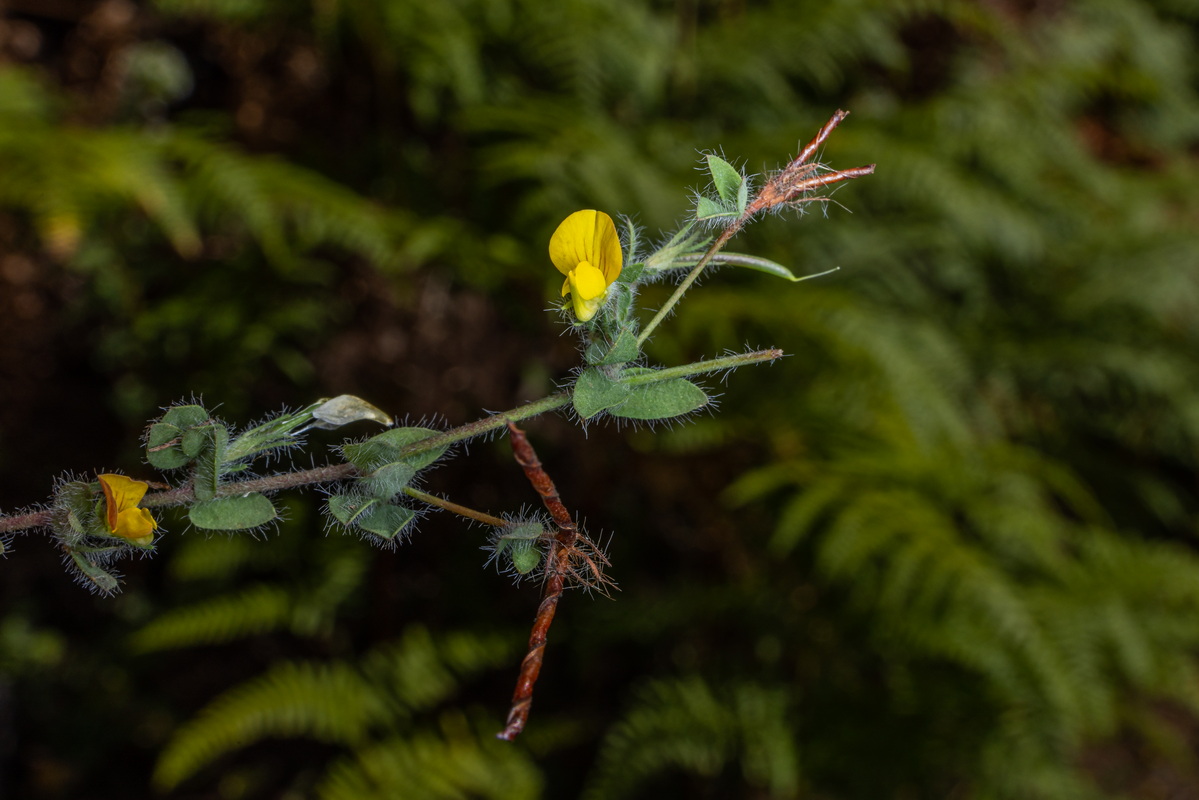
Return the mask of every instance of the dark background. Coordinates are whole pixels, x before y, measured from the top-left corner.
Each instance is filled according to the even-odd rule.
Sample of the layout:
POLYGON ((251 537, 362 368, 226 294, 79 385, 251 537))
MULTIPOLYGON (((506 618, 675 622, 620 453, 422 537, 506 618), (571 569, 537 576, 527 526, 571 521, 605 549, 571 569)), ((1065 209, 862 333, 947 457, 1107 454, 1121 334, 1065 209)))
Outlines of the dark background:
MULTIPOLYGON (((733 244, 807 274, 839 266, 837 274, 799 285, 736 269, 707 276, 650 344, 649 359, 666 366, 748 347, 780 346, 789 358, 706 382, 720 406, 683 424, 640 427, 545 416, 525 425, 566 502, 611 549, 614 600, 568 592, 553 629, 528 731, 514 744, 497 742, 538 594, 483 566, 486 530, 435 512, 394 552, 326 530, 319 492, 284 495, 285 520, 258 535, 205 537, 168 512, 155 557, 122 562, 122 594, 99 598, 78 585, 42 532, 7 538, 0 585, 0 795, 6 798, 605 797, 1022 798, 1198 797, 1199 559, 1195 554, 1199 312, 1197 6, 1180 0, 1067 2, 811 2, 579 0, 102 1, 8 0, 0 27, 0 504, 7 514, 48 501, 57 478, 113 470, 152 480, 138 437, 162 406, 196 397, 237 426, 333 394, 354 393, 409 422, 451 426, 540 397, 569 379, 578 351, 551 307, 560 285, 545 248, 557 222, 579 207, 630 215, 655 242, 688 214, 702 153, 717 151, 754 173, 782 166, 838 107, 853 112, 821 153, 834 168, 878 162, 878 173, 838 190, 835 203, 762 221, 733 244)), ((501 440, 473 442, 425 476, 425 488, 494 514, 534 507, 536 499, 501 440)), ((295 465, 326 462, 340 434, 316 434, 295 465)), ((669 286, 647 290, 644 308, 657 307, 669 286)))

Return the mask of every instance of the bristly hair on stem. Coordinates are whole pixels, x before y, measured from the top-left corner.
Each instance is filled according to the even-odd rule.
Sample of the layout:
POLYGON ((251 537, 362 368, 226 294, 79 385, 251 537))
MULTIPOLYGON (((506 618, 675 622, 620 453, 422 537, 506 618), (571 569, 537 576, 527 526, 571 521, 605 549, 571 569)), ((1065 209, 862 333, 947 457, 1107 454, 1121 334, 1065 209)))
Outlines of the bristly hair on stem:
POLYGON ((759 213, 798 203, 828 201, 826 196, 809 196, 814 190, 844 181, 872 174, 875 170, 875 164, 841 170, 832 169, 812 160, 819 148, 850 113, 845 110, 838 110, 800 152, 786 167, 771 177, 747 205, 743 214, 725 232, 729 238, 746 223, 759 213))
POLYGON ((871 164, 846 170, 835 170, 810 160, 836 127, 849 115, 848 111, 838 110, 815 136, 785 168, 770 178, 746 206, 742 214, 727 225, 692 269, 684 278, 667 301, 647 324, 637 339, 638 347, 642 346, 656 328, 669 314, 708 265, 731 239, 754 217, 763 212, 810 202, 825 202, 830 199, 825 196, 809 196, 815 189, 871 174, 877 165, 871 164))

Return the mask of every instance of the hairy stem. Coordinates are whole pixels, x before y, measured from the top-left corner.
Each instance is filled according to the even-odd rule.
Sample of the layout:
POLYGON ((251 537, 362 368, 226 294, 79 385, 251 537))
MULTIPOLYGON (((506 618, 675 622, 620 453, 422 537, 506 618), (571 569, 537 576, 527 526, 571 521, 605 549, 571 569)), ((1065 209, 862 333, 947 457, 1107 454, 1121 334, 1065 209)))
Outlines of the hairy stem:
MULTIPOLYGON (((406 446, 399 453, 400 457, 414 455, 475 437, 504 427, 510 424, 570 405, 572 395, 570 391, 562 391, 503 412, 498 412, 406 446)), ((343 463, 232 482, 218 486, 217 496, 227 496, 257 492, 270 492, 316 484, 333 483, 354 477, 357 473, 352 464, 343 463)), ((676 366, 623 379, 632 386, 730 369, 740 366, 774 360, 784 355, 781 350, 768 349, 676 366)), ((195 501, 195 494, 190 484, 175 488, 147 494, 139 505, 144 508, 161 508, 188 504, 195 501)), ((0 534, 48 526, 53 512, 47 509, 18 515, 0 516, 0 534)), ((481 514, 474 518, 491 525, 503 525, 502 520, 429 496, 434 502, 412 495, 423 501, 463 515, 481 514)), ((713 249, 697 267, 701 267, 711 259, 713 249)))
POLYGON ((670 313, 713 258, 742 226, 743 222, 739 220, 723 231, 679 285, 642 331, 637 340, 637 345, 640 349, 655 329, 670 313))
POLYGON ((633 386, 721 371, 751 364, 773 361, 786 354, 780 349, 772 348, 727 356, 666 368, 649 373, 622 377, 621 382, 633 386))
POLYGON ((477 521, 493 527, 504 527, 510 524, 507 521, 489 514, 475 510, 470 508, 419 490, 409 487, 404 487, 403 492, 411 497, 429 505, 433 506, 469 519, 477 521))
MULTIPOLYGON (((563 391, 497 414, 493 414, 409 445, 400 451, 401 456, 414 455, 439 447, 468 439, 503 427, 510 421, 522 420, 567 406, 571 399, 570 391, 563 391)), ((342 463, 223 484, 217 489, 216 496, 228 496, 256 492, 269 492, 310 485, 336 482, 354 477, 358 473, 352 464, 342 463)), ((187 504, 196 500, 192 486, 187 485, 145 495, 139 505, 144 508, 160 508, 187 504)), ((49 526, 53 511, 46 509, 18 515, 0 516, 0 534, 49 526)))

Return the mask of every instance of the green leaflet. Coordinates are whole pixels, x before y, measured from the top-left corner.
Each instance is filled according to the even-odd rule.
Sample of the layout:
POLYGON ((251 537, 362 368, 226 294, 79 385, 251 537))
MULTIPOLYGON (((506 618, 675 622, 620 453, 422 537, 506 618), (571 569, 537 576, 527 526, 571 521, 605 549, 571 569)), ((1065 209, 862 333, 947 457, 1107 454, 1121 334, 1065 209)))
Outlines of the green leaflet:
POLYGON ((379 504, 368 512, 360 516, 358 520, 358 527, 384 539, 390 541, 401 535, 404 531, 416 517, 416 511, 400 506, 388 504, 379 504))
POLYGON ((417 427, 400 427, 386 431, 362 442, 344 445, 341 449, 343 456, 363 474, 368 475, 387 465, 401 462, 411 466, 415 470, 419 470, 431 464, 443 455, 448 446, 442 445, 405 455, 401 454, 406 448, 423 440, 438 436, 440 432, 435 430, 417 427))
POLYGON ((737 212, 729 206, 705 196, 698 197, 696 208, 696 218, 699 220, 714 220, 724 218, 734 218, 738 216, 737 212))
POLYGON ((535 569, 541 562, 544 554, 537 544, 546 531, 540 523, 524 523, 507 531, 496 539, 494 545, 497 556, 507 556, 519 574, 524 575, 535 569))
POLYGON ((277 512, 271 501, 259 492, 215 498, 195 503, 189 510, 189 521, 198 528, 208 530, 245 530, 257 527, 275 519, 277 512))
POLYGON ((369 495, 383 501, 387 501, 403 490, 415 476, 417 471, 415 467, 405 461, 398 461, 383 466, 358 481, 359 485, 363 487, 369 495))
POLYGON ((162 422, 182 429, 201 425, 209 419, 209 413, 201 405, 181 405, 172 407, 163 415, 162 422))
POLYGON ((346 526, 353 525, 359 516, 380 503, 377 499, 360 494, 348 493, 349 494, 332 495, 327 502, 327 506, 333 517, 346 526))
POLYGON ((707 155, 707 161, 715 189, 722 200, 726 204, 737 202, 744 193, 745 181, 741 173, 727 161, 715 155, 707 155))
POLYGON ((394 428, 363 442, 344 445, 341 453, 362 475, 356 483, 356 488, 348 493, 331 497, 328 502, 329 512, 344 525, 358 527, 389 541, 400 535, 415 518, 415 512, 389 502, 410 483, 419 470, 431 464, 445 452, 447 446, 443 445, 405 455, 406 448, 437 435, 438 431, 417 427, 394 428))
MULTIPOLYGON (((800 282, 824 276, 838 271, 839 267, 808 275, 796 276, 789 269, 778 263, 768 259, 736 253, 723 253, 717 255, 713 260, 714 264, 737 266, 754 270, 785 279, 792 282, 800 282)), ((695 256, 697 260, 701 256, 695 256)))
POLYGON ((526 541, 512 541, 509 552, 514 568, 522 575, 530 573, 541 563, 543 555, 536 542, 525 540, 526 541))
POLYGON ((88 560, 84 554, 78 552, 73 549, 68 549, 71 559, 83 575, 100 591, 105 594, 110 594, 118 590, 118 582, 115 577, 100 567, 88 560))
POLYGON ((643 261, 631 262, 625 264, 620 275, 615 283, 632 286, 637 284, 646 268, 646 263, 643 261))
POLYGON ((146 457, 148 462, 156 468, 164 470, 177 468, 186 465, 191 459, 179 449, 178 442, 182 433, 178 427, 160 422, 151 425, 147 437, 146 444, 147 450, 146 457))
POLYGON ((708 155, 706 159, 715 189, 719 197, 719 201, 706 197, 699 197, 696 211, 697 219, 703 220, 718 219, 724 217, 736 218, 743 214, 746 208, 748 199, 748 182, 739 170, 723 159, 714 155, 708 155))
POLYGON ((377 498, 352 492, 345 494, 331 496, 327 502, 327 506, 332 516, 347 527, 357 527, 389 541, 400 535, 416 519, 416 513, 410 509, 383 501, 377 498))
POLYGON ((626 363, 635 360, 639 354, 636 335, 627 329, 621 331, 614 343, 609 346, 601 342, 594 342, 587 348, 586 359, 589 365, 610 365, 626 363))
POLYGON ((585 420, 622 403, 629 395, 629 387, 618 380, 614 380, 598 368, 593 367, 584 370, 575 383, 572 400, 576 413, 585 420))
MULTIPOLYGON (((705 392, 696 385, 682 377, 655 382, 634 384, 625 402, 609 411, 614 416, 628 419, 649 420, 665 419, 682 415, 699 409, 708 403, 709 399, 705 392)), ((624 375, 631 377, 653 374, 654 370, 647 368, 629 368, 624 375)))
POLYGON ((230 436, 228 429, 222 424, 212 421, 210 424, 200 429, 204 435, 203 446, 197 457, 193 479, 193 487, 197 500, 205 501, 215 498, 217 489, 220 484, 226 461, 226 451, 230 436))
POLYGON ((184 430, 179 438, 178 448, 182 455, 189 461, 199 455, 210 435, 205 426, 196 426, 184 430))

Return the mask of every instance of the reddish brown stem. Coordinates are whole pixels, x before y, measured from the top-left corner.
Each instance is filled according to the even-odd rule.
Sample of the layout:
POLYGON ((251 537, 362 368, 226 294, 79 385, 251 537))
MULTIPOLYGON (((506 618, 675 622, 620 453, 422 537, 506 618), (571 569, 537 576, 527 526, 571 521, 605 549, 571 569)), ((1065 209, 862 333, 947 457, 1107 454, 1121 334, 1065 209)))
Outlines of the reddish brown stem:
MULTIPOLYGON (((522 731, 528 719, 535 685, 541 670, 548 633, 564 589, 564 576, 552 568, 546 582, 542 600, 538 607, 530 636, 527 653, 522 661, 505 729, 497 734, 497 738, 512 742, 522 731)), ((554 559, 557 554, 552 552, 550 558, 554 559)))
POLYGON ((872 174, 875 168, 874 164, 843 170, 831 170, 816 162, 809 162, 834 130, 848 115, 848 111, 838 110, 817 134, 785 168, 768 181, 751 201, 742 216, 730 226, 735 233, 751 218, 760 212, 786 204, 827 201, 828 197, 808 197, 807 193, 821 187, 872 174))
POLYGON ((19 530, 36 528, 48 526, 52 518, 52 512, 48 510, 32 512, 26 514, 0 517, 0 534, 19 530))
POLYGON ((802 165, 810 159, 833 131, 850 113, 845 110, 838 110, 834 114, 791 163, 795 165, 802 165))
POLYGON ((521 430, 509 421, 510 441, 516 460, 539 495, 557 528, 547 559, 547 572, 541 601, 538 607, 530 636, 527 653, 522 661, 506 726, 496 737, 510 742, 522 731, 528 719, 535 685, 541 670, 548 633, 564 588, 566 575, 569 569, 570 554, 579 534, 573 518, 562 502, 552 480, 545 471, 527 438, 521 430))

